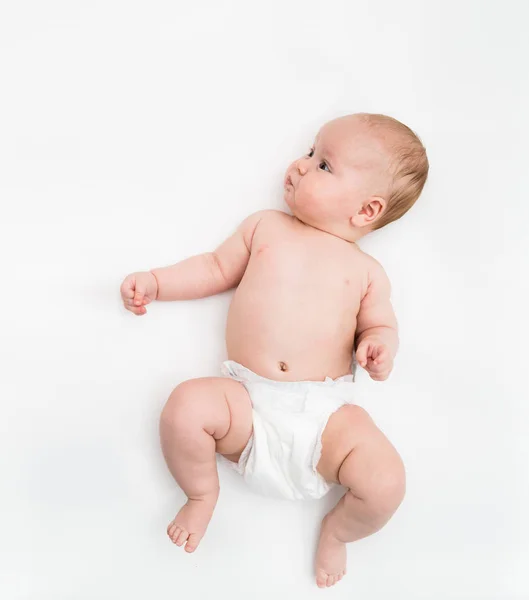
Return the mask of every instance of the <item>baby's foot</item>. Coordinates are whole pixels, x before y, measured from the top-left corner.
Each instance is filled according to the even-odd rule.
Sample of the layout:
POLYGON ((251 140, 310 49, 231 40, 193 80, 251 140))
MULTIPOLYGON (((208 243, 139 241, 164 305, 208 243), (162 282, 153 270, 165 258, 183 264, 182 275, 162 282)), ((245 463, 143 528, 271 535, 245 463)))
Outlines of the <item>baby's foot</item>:
POLYGON ((346 544, 337 539, 327 517, 324 517, 322 524, 315 563, 316 579, 318 587, 322 588, 331 586, 341 580, 346 571, 346 544))
POLYGON ((167 529, 168 537, 178 546, 182 546, 185 542, 185 550, 190 553, 195 551, 205 533, 213 513, 217 498, 216 493, 214 497, 210 496, 206 496, 201 498, 189 499, 186 503, 180 510, 173 521, 169 525, 167 529))

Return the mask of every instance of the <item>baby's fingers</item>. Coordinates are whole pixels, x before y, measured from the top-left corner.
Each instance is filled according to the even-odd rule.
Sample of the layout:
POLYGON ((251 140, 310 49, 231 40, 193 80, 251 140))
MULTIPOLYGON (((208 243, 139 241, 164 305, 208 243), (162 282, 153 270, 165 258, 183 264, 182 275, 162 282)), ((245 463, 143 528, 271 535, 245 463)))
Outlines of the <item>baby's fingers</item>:
POLYGON ((368 364, 368 370, 376 372, 381 372, 391 367, 392 362, 389 353, 382 356, 380 356, 375 359, 369 359, 368 364))
POLYGON ((379 374, 383 372, 383 371, 387 369, 387 365, 377 364, 376 365, 374 361, 370 359, 369 360, 366 369, 369 373, 370 375, 375 374, 379 374))
POLYGON ((129 311, 138 316, 140 316, 147 313, 145 306, 130 306, 125 304, 125 308, 129 311))
POLYGON ((127 277, 123 282, 120 289, 120 292, 123 299, 132 299, 134 296, 135 281, 133 277, 127 277))
POLYGON ((372 357, 375 365, 378 365, 384 363, 389 358, 389 354, 388 349, 384 346, 380 346, 376 348, 375 348, 372 354, 372 357))
POLYGON ((365 368, 366 367, 370 351, 370 344, 360 344, 356 351, 356 359, 359 365, 365 368))
POLYGON ((145 286, 141 284, 137 284, 134 296, 134 305, 139 307, 143 305, 144 301, 145 291, 146 291, 145 286))
POLYGON ((389 377, 390 371, 386 370, 382 371, 384 372, 378 373, 374 373, 370 372, 370 377, 375 381, 384 381, 389 377))

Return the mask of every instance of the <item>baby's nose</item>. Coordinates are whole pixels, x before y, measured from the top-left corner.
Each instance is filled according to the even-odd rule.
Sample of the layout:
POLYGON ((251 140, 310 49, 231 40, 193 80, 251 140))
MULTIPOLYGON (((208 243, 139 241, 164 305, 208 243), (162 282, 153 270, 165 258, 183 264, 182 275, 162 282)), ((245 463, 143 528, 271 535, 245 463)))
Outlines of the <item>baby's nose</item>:
POLYGON ((297 164, 297 167, 300 174, 303 175, 307 172, 307 169, 305 165, 301 159, 297 164))

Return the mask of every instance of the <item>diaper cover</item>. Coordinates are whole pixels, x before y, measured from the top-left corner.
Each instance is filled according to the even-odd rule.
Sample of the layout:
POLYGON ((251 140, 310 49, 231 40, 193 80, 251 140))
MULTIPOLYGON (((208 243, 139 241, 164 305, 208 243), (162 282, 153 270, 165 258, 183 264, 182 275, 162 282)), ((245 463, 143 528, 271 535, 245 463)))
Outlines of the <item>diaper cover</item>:
POLYGON ((321 437, 330 416, 344 404, 353 404, 353 375, 346 375, 334 380, 328 377, 323 381, 308 381, 286 382, 272 380, 259 376, 247 368, 233 361, 225 361, 221 368, 223 374, 243 384, 249 393, 253 409, 253 433, 238 462, 226 461, 242 475, 249 487, 261 494, 294 500, 303 499, 318 499, 325 495, 333 485, 326 482, 316 469, 321 456, 322 446, 321 437))

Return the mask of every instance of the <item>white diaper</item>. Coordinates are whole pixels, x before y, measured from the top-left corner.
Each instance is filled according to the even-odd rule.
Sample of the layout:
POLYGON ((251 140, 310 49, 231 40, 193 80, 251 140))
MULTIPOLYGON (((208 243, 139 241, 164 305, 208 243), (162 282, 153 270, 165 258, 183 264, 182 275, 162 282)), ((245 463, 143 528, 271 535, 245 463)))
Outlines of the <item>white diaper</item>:
POLYGON ((328 484, 316 470, 321 454, 321 437, 330 416, 343 405, 352 403, 353 389, 353 375, 346 375, 335 380, 328 377, 323 381, 280 382, 262 377, 234 361, 225 361, 222 366, 222 373, 243 384, 249 393, 253 408, 253 433, 237 464, 227 460, 244 478, 250 487, 261 494, 294 500, 322 498, 334 484, 328 484))

